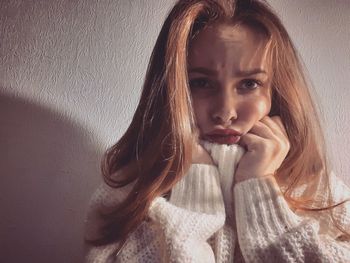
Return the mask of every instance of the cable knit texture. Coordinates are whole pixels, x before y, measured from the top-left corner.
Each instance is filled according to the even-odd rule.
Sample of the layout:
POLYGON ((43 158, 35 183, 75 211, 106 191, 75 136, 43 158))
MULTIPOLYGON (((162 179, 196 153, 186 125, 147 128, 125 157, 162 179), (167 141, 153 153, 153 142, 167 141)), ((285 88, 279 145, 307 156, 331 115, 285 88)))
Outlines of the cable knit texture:
MULTIPOLYGON (((236 262, 350 262, 350 243, 339 238, 341 233, 332 223, 328 211, 316 212, 294 211, 290 209, 281 192, 286 186, 278 185, 274 177, 253 178, 233 185, 234 174, 238 163, 245 151, 238 145, 221 145, 201 142, 213 158, 215 165, 193 164, 185 176, 173 187, 169 201, 159 196, 153 201, 149 210, 149 220, 144 221, 135 231, 129 234, 127 241, 117 256, 115 252, 118 244, 114 243, 98 247, 90 247, 85 260, 92 263, 106 262, 236 262)), ((121 189, 113 189, 102 183, 92 197, 86 223, 86 238, 98 237, 99 229, 103 222, 99 218, 99 211, 113 208, 125 198, 132 186, 127 186, 121 189)), ((318 181, 310 185, 302 185, 293 192, 293 197, 300 197, 311 191, 316 193, 318 205, 327 200, 318 181)), ((350 188, 331 173, 331 186, 336 202, 350 197, 350 188)), ((350 232, 350 204, 346 203, 335 209, 335 217, 350 232)))

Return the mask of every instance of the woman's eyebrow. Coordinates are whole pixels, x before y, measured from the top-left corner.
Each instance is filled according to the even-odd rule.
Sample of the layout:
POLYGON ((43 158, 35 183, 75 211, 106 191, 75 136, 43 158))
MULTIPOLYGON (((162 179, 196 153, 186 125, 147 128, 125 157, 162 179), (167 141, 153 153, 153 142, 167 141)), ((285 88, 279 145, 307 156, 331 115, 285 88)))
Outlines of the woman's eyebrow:
MULTIPOLYGON (((235 75, 242 77, 259 74, 263 74, 268 75, 266 71, 260 68, 254 68, 256 69, 246 70, 239 70, 235 72, 235 75)), ((213 76, 217 75, 217 71, 203 67, 196 67, 194 68, 189 68, 188 73, 200 73, 208 75, 213 76)))
POLYGON ((212 70, 204 67, 196 67, 194 68, 190 68, 188 69, 188 73, 200 73, 213 76, 217 75, 217 71, 216 70, 212 70))
POLYGON ((236 75, 239 76, 247 76, 259 74, 263 74, 267 75, 267 72, 264 70, 260 68, 255 68, 257 69, 245 70, 240 70, 236 71, 236 75))

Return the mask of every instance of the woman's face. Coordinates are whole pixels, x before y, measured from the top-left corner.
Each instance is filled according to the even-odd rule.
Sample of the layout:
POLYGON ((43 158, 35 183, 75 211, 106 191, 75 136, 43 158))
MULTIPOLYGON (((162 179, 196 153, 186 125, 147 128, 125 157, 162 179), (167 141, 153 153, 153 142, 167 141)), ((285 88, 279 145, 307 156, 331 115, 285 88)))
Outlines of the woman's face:
POLYGON ((240 137, 235 136, 235 131, 242 135, 246 134, 253 126, 257 122, 269 113, 271 106, 271 98, 270 91, 272 73, 267 57, 266 39, 263 34, 254 31, 247 26, 241 25, 233 26, 226 23, 216 23, 204 29, 191 41, 188 56, 188 73, 193 105, 197 126, 199 128, 200 138, 222 144, 236 144, 240 137))

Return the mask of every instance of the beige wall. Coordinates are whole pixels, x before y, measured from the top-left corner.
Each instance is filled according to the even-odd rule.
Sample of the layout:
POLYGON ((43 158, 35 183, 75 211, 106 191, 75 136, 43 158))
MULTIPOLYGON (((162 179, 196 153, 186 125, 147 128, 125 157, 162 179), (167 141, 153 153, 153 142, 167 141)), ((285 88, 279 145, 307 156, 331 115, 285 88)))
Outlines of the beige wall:
MULTIPOLYGON (((0 5, 0 171, 1 178, 0 189, 0 262, 82 262, 82 239, 84 215, 89 197, 99 181, 99 162, 103 149, 119 138, 129 124, 138 99, 149 56, 163 20, 173 1, 143 0, 124 1, 106 0, 1 0, 0 5)), ((326 123, 325 130, 331 150, 336 153, 335 170, 349 182, 350 165, 348 153, 350 125, 350 88, 350 47, 350 2, 346 0, 314 0, 302 1, 272 0, 271 4, 278 9, 303 56, 323 108, 323 115, 326 123)))

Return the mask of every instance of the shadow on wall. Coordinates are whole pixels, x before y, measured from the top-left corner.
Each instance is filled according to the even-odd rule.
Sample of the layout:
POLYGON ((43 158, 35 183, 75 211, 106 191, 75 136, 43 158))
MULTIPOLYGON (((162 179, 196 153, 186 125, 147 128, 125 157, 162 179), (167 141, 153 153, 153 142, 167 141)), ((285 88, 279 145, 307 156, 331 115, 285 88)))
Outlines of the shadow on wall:
POLYGON ((28 102, 22 99, 0 94, 0 171, 1 175, 0 192, 0 205, 1 209, 0 224, 0 262, 83 262, 83 241, 84 221, 88 201, 94 189, 98 185, 100 178, 99 166, 101 151, 87 131, 78 125, 67 120, 63 116, 48 109, 28 102))

